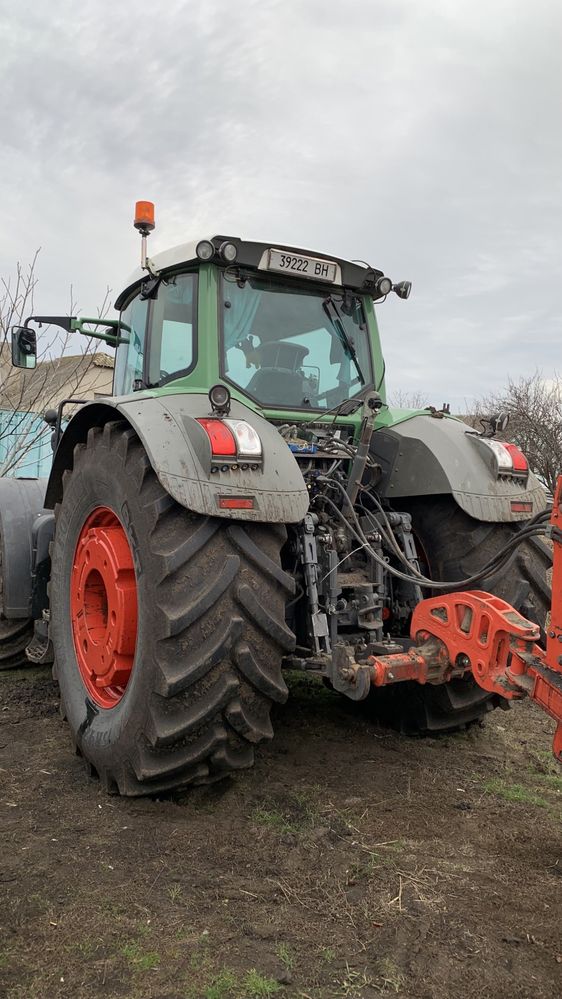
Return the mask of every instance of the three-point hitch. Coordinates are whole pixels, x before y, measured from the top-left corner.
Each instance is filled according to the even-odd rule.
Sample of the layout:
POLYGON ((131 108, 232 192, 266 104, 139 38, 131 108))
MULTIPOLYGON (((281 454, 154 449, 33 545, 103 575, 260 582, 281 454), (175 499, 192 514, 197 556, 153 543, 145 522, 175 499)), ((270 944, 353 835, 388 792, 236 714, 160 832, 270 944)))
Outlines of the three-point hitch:
POLYGON ((553 745, 554 756, 562 763, 562 475, 558 479, 547 536, 553 541, 552 601, 550 619, 547 625, 546 650, 539 645, 540 627, 522 616, 507 602, 484 591, 455 592, 421 601, 413 612, 410 633, 414 643, 408 651, 383 656, 370 656, 366 662, 355 663, 338 656, 338 646, 334 651, 338 669, 334 684, 338 689, 355 687, 355 698, 365 697, 371 685, 378 687, 403 681, 440 684, 471 673, 481 688, 510 700, 528 696, 557 722, 553 745))

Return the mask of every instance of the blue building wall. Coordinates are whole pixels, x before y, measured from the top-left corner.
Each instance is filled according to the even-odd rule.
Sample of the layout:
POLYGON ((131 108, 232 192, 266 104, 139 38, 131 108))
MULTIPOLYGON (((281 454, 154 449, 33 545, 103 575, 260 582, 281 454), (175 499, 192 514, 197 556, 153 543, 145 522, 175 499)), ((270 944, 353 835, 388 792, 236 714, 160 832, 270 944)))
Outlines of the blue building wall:
POLYGON ((38 414, 0 410, 0 475, 22 478, 48 476, 52 461, 51 438, 51 429, 38 414))

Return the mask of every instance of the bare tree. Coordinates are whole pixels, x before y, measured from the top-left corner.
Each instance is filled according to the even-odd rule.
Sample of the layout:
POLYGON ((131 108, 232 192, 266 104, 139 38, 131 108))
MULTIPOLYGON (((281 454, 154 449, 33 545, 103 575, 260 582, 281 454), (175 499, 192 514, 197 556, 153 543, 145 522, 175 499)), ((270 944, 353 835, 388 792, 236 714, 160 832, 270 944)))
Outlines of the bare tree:
POLYGON ((531 468, 541 479, 550 491, 554 493, 557 477, 562 471, 562 380, 556 373, 546 380, 538 369, 533 374, 516 380, 510 378, 505 389, 484 398, 478 402, 473 413, 466 419, 474 426, 493 413, 504 412, 509 415, 509 424, 502 437, 519 445, 524 452, 531 468))
POLYGON ((405 391, 401 389, 395 389, 389 393, 389 403, 393 408, 408 409, 425 409, 429 404, 427 396, 420 391, 405 391))
MULTIPOLYGON (((37 282, 36 267, 39 253, 38 249, 27 267, 17 262, 14 276, 0 280, 0 476, 20 473, 36 463, 36 455, 50 438, 50 431, 42 418, 46 409, 56 407, 61 398, 79 396, 87 383, 91 395, 93 379, 92 367, 100 356, 95 349, 96 341, 90 338, 82 342, 79 353, 69 353, 74 346, 73 335, 54 327, 44 327, 39 338, 38 366, 30 371, 11 367, 9 338, 10 328, 14 325, 21 325, 34 311, 34 296, 37 282)), ((106 314, 111 289, 107 289, 101 308, 97 310, 100 320, 106 314)), ((78 315, 71 286, 69 315, 78 315)))

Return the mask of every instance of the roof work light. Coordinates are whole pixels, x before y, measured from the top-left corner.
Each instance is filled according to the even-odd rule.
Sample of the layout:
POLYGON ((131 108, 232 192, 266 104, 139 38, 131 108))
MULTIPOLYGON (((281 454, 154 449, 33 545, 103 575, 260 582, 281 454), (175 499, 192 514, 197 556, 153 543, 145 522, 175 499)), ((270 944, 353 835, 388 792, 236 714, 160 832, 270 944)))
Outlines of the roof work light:
POLYGON ((215 253, 215 248, 213 244, 210 240, 201 240, 196 247, 196 254, 199 259, 205 262, 211 260, 215 253))

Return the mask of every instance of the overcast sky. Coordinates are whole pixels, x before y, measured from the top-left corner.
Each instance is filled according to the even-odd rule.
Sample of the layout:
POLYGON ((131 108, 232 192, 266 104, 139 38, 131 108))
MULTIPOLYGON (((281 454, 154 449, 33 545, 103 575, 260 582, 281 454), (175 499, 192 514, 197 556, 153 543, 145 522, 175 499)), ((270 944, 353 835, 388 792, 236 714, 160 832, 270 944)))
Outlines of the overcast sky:
POLYGON ((114 296, 138 260, 140 242, 131 224, 135 199, 156 202, 157 228, 150 240, 150 252, 217 232, 301 245, 369 262, 395 278, 414 282, 410 301, 389 300, 378 309, 390 390, 421 391, 436 403, 460 404, 536 367, 562 372, 560 285, 562 254, 562 3, 558 0, 221 0, 111 0, 0 0, 1 87, 0 114, 2 205, 0 276, 7 277, 40 246, 36 311, 68 312, 70 282, 83 315, 94 314, 109 284, 114 296))

